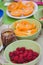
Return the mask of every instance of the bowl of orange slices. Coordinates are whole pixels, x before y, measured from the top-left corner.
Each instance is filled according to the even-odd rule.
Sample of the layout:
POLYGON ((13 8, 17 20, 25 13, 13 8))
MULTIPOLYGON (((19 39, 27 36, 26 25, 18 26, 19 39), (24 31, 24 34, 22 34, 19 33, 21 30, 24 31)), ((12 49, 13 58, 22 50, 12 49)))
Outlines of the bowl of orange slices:
POLYGON ((16 2, 12 2, 8 5, 6 13, 9 17, 19 19, 26 18, 31 16, 35 14, 34 13, 38 10, 38 7, 36 3, 32 1, 20 1, 16 2))
POLYGON ((40 22, 36 21, 38 20, 32 19, 21 19, 23 20, 19 20, 10 25, 10 28, 12 28, 14 32, 18 39, 28 39, 32 40, 37 38, 39 35, 41 30, 41 26, 40 22))

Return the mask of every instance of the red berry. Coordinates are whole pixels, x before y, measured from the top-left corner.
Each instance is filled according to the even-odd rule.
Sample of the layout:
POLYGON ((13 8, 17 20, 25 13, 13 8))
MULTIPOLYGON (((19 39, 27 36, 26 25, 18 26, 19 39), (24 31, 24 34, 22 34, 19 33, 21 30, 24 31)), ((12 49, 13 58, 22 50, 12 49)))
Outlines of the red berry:
POLYGON ((20 50, 19 46, 16 50, 16 51, 20 51, 20 50))
POLYGON ((19 48, 23 51, 25 51, 25 47, 23 47, 19 48))
POLYGON ((28 55, 27 58, 28 61, 31 61, 32 59, 32 55, 28 55))
POLYGON ((20 54, 19 57, 22 58, 23 58, 23 54, 20 54))
POLYGON ((11 58, 13 56, 13 52, 10 52, 9 55, 11 58))
POLYGON ((16 55, 16 51, 13 51, 13 55, 16 55))
POLYGON ((25 53, 21 50, 20 53, 21 54, 25 53))
POLYGON ((19 58, 18 56, 15 56, 14 59, 15 62, 17 62, 19 58))
POLYGON ((14 60, 14 56, 10 57, 10 58, 12 62, 14 60))
POLYGON ((29 48, 28 53, 33 53, 33 51, 34 50, 30 49, 29 48))
POLYGON ((38 57, 39 54, 37 52, 33 52, 33 55, 37 57, 38 57))
POLYGON ((23 57, 25 57, 29 54, 28 53, 26 50, 23 55, 23 57))
POLYGON ((31 50, 29 50, 27 58, 28 61, 31 61, 33 56, 33 51, 31 50))
POLYGON ((15 55, 19 55, 19 51, 13 51, 14 56, 15 55))
POLYGON ((19 55, 21 53, 18 51, 16 51, 16 55, 19 55))
POLYGON ((21 56, 18 60, 18 63, 24 63, 24 60, 21 56))
POLYGON ((36 56, 34 56, 33 55, 32 60, 36 59, 36 56))

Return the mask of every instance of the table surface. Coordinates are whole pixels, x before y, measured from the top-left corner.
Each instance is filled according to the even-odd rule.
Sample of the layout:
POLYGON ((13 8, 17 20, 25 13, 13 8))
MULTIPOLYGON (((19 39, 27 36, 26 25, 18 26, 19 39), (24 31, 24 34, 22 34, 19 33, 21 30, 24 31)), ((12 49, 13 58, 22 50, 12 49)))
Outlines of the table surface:
MULTIPOLYGON (((4 16, 3 20, 4 24, 1 26, 0 27, 0 34, 2 30, 9 27, 8 26, 7 24, 11 24, 12 23, 17 19, 13 19, 7 16, 6 13, 6 8, 8 7, 5 7, 3 2, 0 2, 0 8, 4 10, 4 16)), ((41 47, 42 51, 41 53, 41 57, 40 62, 36 65, 43 65, 43 28, 41 32, 41 33, 37 39, 35 41, 39 43, 41 47)), ((4 56, 3 57, 3 53, 4 52, 0 53, 0 63, 3 63, 1 64, 5 63, 4 56)), ((39 6, 39 8, 43 8, 43 6, 39 6)), ((29 18, 35 18, 33 16, 29 18)), ((7 65, 8 65, 8 64, 7 63, 7 65)))

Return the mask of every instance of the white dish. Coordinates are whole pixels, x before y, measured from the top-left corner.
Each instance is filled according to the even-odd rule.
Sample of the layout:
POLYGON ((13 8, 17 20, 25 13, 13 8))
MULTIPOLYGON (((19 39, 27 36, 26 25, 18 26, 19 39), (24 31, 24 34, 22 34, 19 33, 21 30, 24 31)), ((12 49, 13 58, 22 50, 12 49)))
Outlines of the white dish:
MULTIPOLYGON (((10 14, 8 10, 7 9, 6 13, 9 17, 17 19, 21 19, 29 17, 33 15, 37 12, 38 8, 38 5, 34 2, 33 2, 35 6, 33 13, 27 16, 15 17, 10 14)), ((28 1, 23 1, 23 3, 30 2, 28 1)))

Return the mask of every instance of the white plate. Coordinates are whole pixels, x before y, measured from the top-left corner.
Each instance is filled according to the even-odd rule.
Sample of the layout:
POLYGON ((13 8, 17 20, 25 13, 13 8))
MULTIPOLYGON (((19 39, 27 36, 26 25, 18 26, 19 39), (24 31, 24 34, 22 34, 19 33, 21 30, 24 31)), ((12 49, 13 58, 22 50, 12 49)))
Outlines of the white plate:
MULTIPOLYGON (((27 16, 15 17, 10 14, 8 10, 6 12, 7 15, 12 18, 20 19, 29 17, 35 14, 38 9, 38 5, 34 2, 33 2, 35 6, 33 13, 27 16)), ((23 1, 23 3, 30 2, 28 1, 23 1)))

